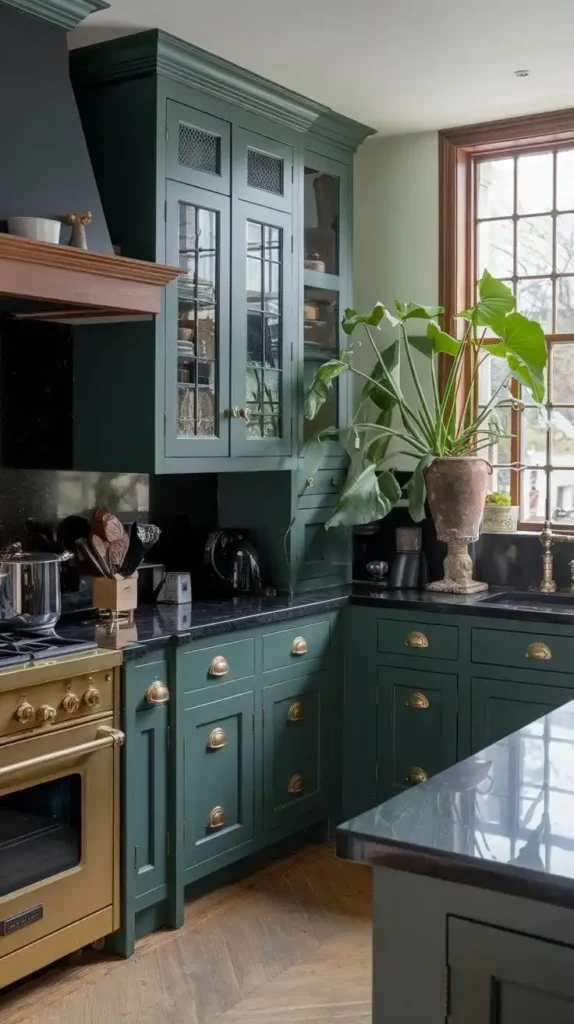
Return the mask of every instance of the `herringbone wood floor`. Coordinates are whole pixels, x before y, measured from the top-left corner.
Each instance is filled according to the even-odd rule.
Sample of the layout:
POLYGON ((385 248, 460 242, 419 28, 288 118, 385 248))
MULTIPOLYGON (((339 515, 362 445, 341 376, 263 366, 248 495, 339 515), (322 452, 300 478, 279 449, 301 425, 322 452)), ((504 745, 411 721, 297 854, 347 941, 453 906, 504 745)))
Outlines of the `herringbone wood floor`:
POLYGON ((85 955, 76 965, 60 964, 38 979, 0 996, 0 1024, 123 1024, 347 1024, 371 1024, 371 914, 370 871, 366 868, 336 860, 329 846, 309 846, 239 882, 221 889, 187 906, 185 927, 179 931, 161 931, 141 941, 132 960, 121 961, 98 954, 85 955))

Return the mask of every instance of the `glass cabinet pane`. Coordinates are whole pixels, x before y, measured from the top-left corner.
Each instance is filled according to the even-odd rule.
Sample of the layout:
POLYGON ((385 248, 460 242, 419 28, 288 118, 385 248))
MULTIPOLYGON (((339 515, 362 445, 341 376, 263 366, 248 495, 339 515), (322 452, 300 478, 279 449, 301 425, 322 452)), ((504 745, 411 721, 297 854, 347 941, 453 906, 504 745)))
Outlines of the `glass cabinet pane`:
MULTIPOLYGON (((339 352, 339 292, 307 286, 304 291, 304 385, 306 394, 319 365, 331 359, 336 358, 339 352)), ((304 433, 304 440, 314 439, 321 430, 338 424, 338 381, 335 380, 332 394, 322 407, 314 421, 305 420, 304 433)))
POLYGON ((308 270, 335 275, 339 275, 339 228, 340 198, 339 179, 334 176, 305 166, 304 185, 304 267, 308 270))
POLYGON ((206 209, 194 204, 179 202, 178 207, 179 263, 182 273, 178 281, 178 314, 177 361, 178 405, 177 430, 179 437, 211 437, 215 436, 218 413, 218 397, 216 389, 218 351, 219 279, 219 215, 217 211, 206 209))
POLYGON ((246 385, 246 435, 247 439, 278 438, 282 436, 283 308, 283 283, 284 253, 283 228, 248 219, 246 236, 247 348, 246 385))

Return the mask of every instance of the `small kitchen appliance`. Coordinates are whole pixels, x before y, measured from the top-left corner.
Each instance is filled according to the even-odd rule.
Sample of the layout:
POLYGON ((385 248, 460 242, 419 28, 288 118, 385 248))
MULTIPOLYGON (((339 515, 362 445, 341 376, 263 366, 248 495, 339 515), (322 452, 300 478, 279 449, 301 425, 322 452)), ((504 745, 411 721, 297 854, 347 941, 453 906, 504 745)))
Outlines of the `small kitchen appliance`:
POLYGON ((422 550, 422 529, 415 527, 398 527, 395 532, 396 555, 392 563, 389 578, 389 589, 416 589, 425 585, 427 581, 427 573, 426 560, 422 550))
POLYGON ((205 572, 207 593, 214 596, 229 596, 235 594, 257 594, 263 591, 259 556, 254 546, 242 531, 218 530, 209 534, 204 549, 203 567, 205 572))

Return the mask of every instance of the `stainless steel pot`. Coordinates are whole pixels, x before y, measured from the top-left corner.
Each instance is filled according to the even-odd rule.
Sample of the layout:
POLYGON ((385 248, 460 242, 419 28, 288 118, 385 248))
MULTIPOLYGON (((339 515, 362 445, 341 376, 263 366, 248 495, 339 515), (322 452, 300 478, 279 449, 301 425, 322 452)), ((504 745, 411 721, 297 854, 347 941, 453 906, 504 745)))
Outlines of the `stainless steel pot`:
POLYGON ((20 545, 14 545, 0 554, 0 629, 37 629, 48 630, 54 627, 61 613, 60 564, 73 556, 69 553, 23 553, 20 545))

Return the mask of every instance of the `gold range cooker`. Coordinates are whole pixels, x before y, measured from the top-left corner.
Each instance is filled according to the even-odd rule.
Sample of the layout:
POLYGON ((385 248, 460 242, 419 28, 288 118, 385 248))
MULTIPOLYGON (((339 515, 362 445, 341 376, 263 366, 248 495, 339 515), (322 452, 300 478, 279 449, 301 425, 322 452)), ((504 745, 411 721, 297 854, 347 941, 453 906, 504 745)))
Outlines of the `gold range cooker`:
POLYGON ((19 636, 12 664, 3 668, 7 645, 0 634, 0 989, 61 957, 108 935, 119 927, 119 847, 120 749, 124 736, 118 729, 120 652, 91 649, 95 646, 35 636, 36 648, 29 653, 33 638, 19 636))

